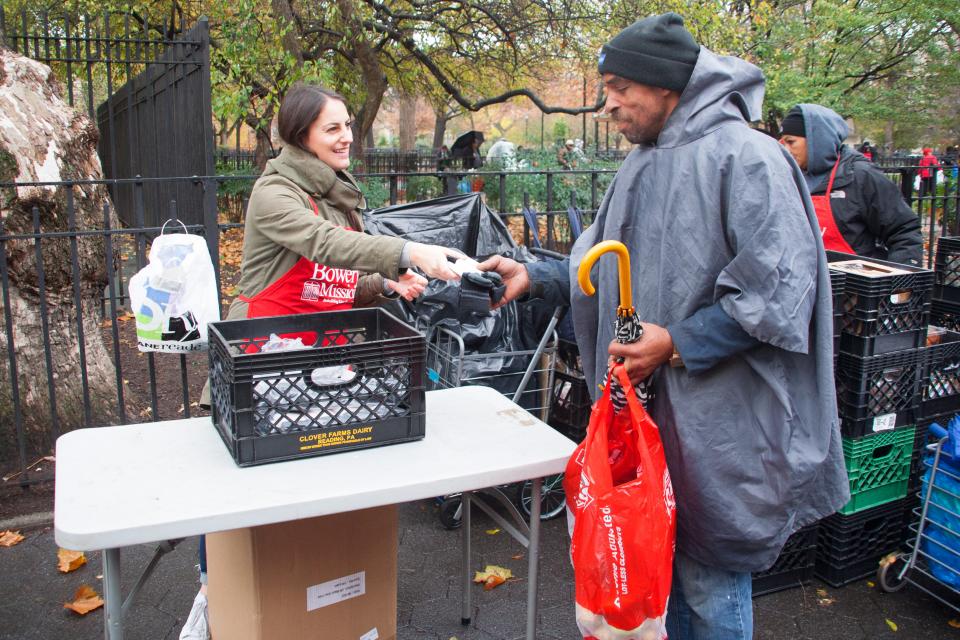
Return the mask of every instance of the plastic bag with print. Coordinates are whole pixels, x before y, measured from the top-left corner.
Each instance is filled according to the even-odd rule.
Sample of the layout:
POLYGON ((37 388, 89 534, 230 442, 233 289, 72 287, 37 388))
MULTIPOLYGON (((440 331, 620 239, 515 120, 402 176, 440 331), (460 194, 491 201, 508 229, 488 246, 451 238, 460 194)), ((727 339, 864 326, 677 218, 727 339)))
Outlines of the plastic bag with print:
POLYGON ((152 243, 147 265, 130 278, 129 287, 131 310, 135 313, 138 349, 144 352, 182 353, 202 350, 207 347, 207 324, 220 320, 219 303, 213 266, 204 237, 185 233, 166 233, 162 232, 152 243))
POLYGON ((616 366, 608 379, 603 395, 593 408, 586 438, 577 448, 567 465, 564 480, 568 508, 571 516, 571 557, 574 567, 577 623, 583 638, 601 640, 658 640, 666 637, 665 619, 671 584, 675 536, 675 502, 658 429, 637 399, 623 366, 616 366), (627 406, 617 415, 610 400, 610 380, 617 375, 627 393, 627 406))

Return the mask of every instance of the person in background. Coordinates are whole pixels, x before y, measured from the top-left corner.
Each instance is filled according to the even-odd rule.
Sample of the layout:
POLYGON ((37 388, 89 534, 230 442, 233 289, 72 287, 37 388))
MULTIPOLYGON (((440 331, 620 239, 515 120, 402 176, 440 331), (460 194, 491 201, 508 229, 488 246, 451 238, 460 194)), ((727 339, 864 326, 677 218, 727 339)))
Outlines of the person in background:
POLYGON ((445 170, 449 164, 450 154, 449 148, 444 143, 438 150, 436 155, 437 161, 437 169, 441 171, 445 170))
POLYGON ((776 140, 747 126, 761 115, 765 79, 758 68, 742 59, 717 55, 698 45, 677 14, 668 13, 635 22, 603 46, 597 65, 607 92, 604 110, 633 147, 614 178, 591 225, 577 241, 568 260, 522 264, 497 255, 479 265, 504 277, 506 301, 524 295, 570 306, 587 385, 595 399, 607 376, 609 357, 621 358, 633 384, 648 378, 654 394, 648 408, 659 429, 676 498, 677 540, 666 625, 669 637, 684 640, 751 640, 752 632, 751 573, 771 567, 791 533, 836 511, 850 499, 842 451, 833 376, 832 308, 827 264, 802 174, 776 140), (644 331, 632 345, 615 342, 614 325, 619 296, 617 260, 604 258, 596 267, 597 296, 585 296, 576 284, 576 269, 587 250, 602 240, 621 240, 630 250, 634 301, 644 331), (676 355, 683 365, 668 366, 676 355))
POLYGON ((576 168, 577 164, 577 157, 575 151, 575 144, 572 139, 568 139, 557 151, 557 158, 558 162, 562 168, 568 170, 576 168))
POLYGON ((824 106, 813 104, 798 104, 787 113, 781 125, 781 142, 800 167, 812 198, 826 249, 920 267, 922 256, 922 242, 919 219, 902 198, 897 186, 861 154, 842 144, 848 133, 847 124, 839 114, 824 106))
POLYGON ((920 189, 919 198, 936 195, 936 172, 943 169, 933 152, 932 148, 927 147, 922 150, 923 154, 919 162, 920 189))
POLYGON ((859 152, 868 160, 872 162, 874 161, 874 153, 873 148, 868 140, 864 140, 858 149, 859 152))
MULTIPOLYGON (((352 140, 351 119, 343 96, 315 84, 296 84, 287 92, 278 111, 278 127, 283 146, 278 157, 269 161, 262 175, 254 184, 246 211, 239 294, 228 309, 227 320, 330 311, 374 305, 396 297, 412 300, 423 292, 428 280, 409 268, 417 267, 428 276, 446 280, 459 279, 447 259, 464 257, 456 250, 416 243, 393 237, 364 235, 361 212, 366 205, 362 192, 348 170, 352 140)), ((201 587, 179 639, 183 640, 206 640, 210 636, 207 621, 205 539, 200 540, 201 587)), ((200 405, 210 407, 209 380, 201 395, 200 405)))

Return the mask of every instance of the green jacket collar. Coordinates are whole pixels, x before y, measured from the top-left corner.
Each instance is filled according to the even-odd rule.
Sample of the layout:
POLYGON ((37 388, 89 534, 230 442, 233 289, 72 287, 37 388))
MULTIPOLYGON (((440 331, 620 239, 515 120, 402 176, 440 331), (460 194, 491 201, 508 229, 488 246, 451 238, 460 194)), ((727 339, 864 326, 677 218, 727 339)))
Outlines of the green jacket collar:
POLYGON ((268 162, 263 175, 277 174, 293 182, 313 198, 323 198, 338 209, 346 213, 365 208, 366 204, 362 194, 354 178, 345 171, 337 173, 328 165, 320 160, 314 155, 291 145, 285 145, 278 156, 268 162))

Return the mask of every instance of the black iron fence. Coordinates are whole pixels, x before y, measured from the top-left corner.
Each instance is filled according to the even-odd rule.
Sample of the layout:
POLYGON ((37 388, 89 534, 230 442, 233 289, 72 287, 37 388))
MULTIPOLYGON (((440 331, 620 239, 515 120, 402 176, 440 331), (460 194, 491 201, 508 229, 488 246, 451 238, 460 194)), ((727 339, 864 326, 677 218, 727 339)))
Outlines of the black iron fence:
MULTIPOLYGON (((13 234, 10 219, 0 220, 0 284, 4 309, 0 334, 6 348, 6 398, 0 398, 0 471, 25 486, 47 477, 32 471, 34 461, 50 453, 56 436, 71 428, 196 416, 198 398, 206 373, 206 355, 141 354, 137 351, 133 317, 128 308, 128 278, 146 264, 149 244, 162 228, 150 223, 141 195, 155 179, 96 181, 114 188, 131 189, 134 208, 124 216, 135 224, 116 228, 111 205, 105 209, 102 223, 78 228, 73 210, 67 211, 68 228, 45 228, 36 209, 28 225, 21 220, 13 234), (80 284, 78 244, 95 247, 102 259, 102 280, 90 295, 80 284), (33 254, 39 272, 35 284, 23 289, 11 276, 12 255, 33 254), (25 335, 12 314, 26 310, 36 315, 35 334, 25 335), (52 292, 49 282, 64 282, 64 273, 72 287, 52 292)), ((538 241, 547 249, 568 251, 572 238, 570 213, 576 210, 588 225, 614 172, 610 170, 534 172, 452 172, 358 175, 372 208, 466 189, 483 191, 488 204, 501 215, 517 238, 528 245, 538 241)), ((180 190, 193 190, 216 203, 208 209, 221 215, 207 215, 201 224, 187 224, 188 231, 205 236, 217 270, 218 291, 224 309, 237 291, 242 233, 241 215, 228 222, 228 212, 245 208, 245 197, 256 176, 168 177, 180 190)), ((922 220, 929 247, 936 247, 936 236, 960 233, 960 205, 956 176, 937 173, 935 191, 912 193, 909 201, 922 220)), ((182 208, 173 200, 155 218, 181 219, 182 208)), ((24 184, 0 184, 0 201, 9 201, 24 184)), ((90 182, 62 182, 44 185, 70 193, 90 182)), ((893 180, 901 180, 900 168, 886 168, 893 180)), ((65 205, 71 210, 73 199, 67 196, 65 205)), ((928 266, 934 257, 927 253, 928 266)))
MULTIPOLYGON (((83 110, 99 129, 98 151, 105 178, 124 178, 215 174, 213 147, 208 22, 204 17, 190 29, 181 21, 152 23, 133 12, 107 11, 97 14, 75 15, 68 10, 47 12, 30 10, 9 13, 0 2, 0 30, 9 49, 50 66, 64 87, 68 105, 83 110)), ((178 190, 179 182, 149 182, 139 196, 145 201, 148 222, 156 222, 149 217, 171 199, 179 201, 184 218, 200 224, 205 201, 190 191, 178 190)), ((116 190, 111 182, 111 196, 122 212, 133 209, 132 190, 116 190)), ((136 223, 131 219, 123 219, 128 226, 136 223)))
MULTIPOLYGON (((392 173, 396 174, 413 173, 433 174, 439 171, 458 171, 470 169, 467 165, 470 159, 461 157, 451 158, 438 152, 425 149, 419 149, 407 152, 389 148, 366 148, 362 155, 362 170, 366 173, 392 173)), ((220 148, 215 152, 216 166, 226 170, 253 170, 256 163, 255 152, 237 147, 235 148, 220 148)), ((626 156, 627 150, 607 149, 599 149, 595 151, 587 150, 584 157, 590 162, 620 162, 626 156)), ((528 164, 551 158, 550 166, 555 165, 555 153, 547 151, 523 150, 515 154, 514 160, 528 164)), ((484 160, 480 169, 497 171, 505 163, 497 161, 488 162, 484 160)))

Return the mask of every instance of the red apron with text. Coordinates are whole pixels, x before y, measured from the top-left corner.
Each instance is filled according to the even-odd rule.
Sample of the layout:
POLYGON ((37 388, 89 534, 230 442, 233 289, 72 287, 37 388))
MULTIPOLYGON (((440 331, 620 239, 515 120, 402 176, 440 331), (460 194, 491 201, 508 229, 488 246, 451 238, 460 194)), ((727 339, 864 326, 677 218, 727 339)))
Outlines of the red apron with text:
MULTIPOLYGON (((254 297, 238 296, 240 300, 248 303, 247 318, 253 318, 352 309, 360 273, 355 270, 328 267, 311 261, 301 256, 292 268, 254 297)), ((300 336, 305 345, 312 346, 317 342, 316 334, 282 334, 281 337, 294 339, 300 336)), ((320 212, 315 202, 311 199, 311 204, 317 216, 320 212)), ((342 336, 334 342, 340 343, 342 336)))
POLYGON ((822 236, 825 249, 850 254, 856 253, 843 237, 837 225, 831 209, 830 199, 835 176, 839 163, 839 158, 830 175, 827 189, 825 194, 811 197, 822 236))

